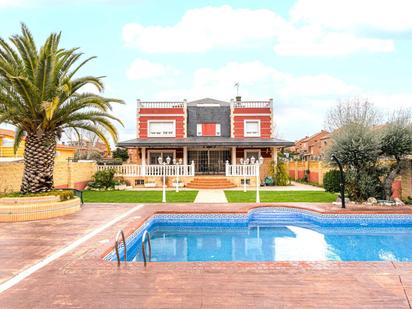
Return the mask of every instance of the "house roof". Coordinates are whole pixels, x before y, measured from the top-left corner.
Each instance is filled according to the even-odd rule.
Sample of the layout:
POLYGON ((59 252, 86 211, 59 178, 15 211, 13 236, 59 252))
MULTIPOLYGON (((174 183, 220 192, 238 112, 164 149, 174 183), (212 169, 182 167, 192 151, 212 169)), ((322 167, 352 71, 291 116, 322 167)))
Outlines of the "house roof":
POLYGON ((219 137, 198 137, 176 138, 161 138, 158 137, 154 138, 148 138, 144 139, 138 138, 117 143, 117 146, 126 148, 137 147, 171 147, 175 146, 179 147, 188 146, 230 146, 253 147, 267 147, 272 146, 285 147, 294 146, 293 142, 275 138, 268 139, 256 138, 241 138, 219 137))
POLYGON ((230 102, 223 101, 210 98, 204 98, 197 100, 188 102, 187 105, 188 106, 206 106, 210 105, 223 106, 230 106, 230 102))
POLYGON ((12 130, 0 128, 0 136, 5 137, 7 137, 14 138, 15 134, 16 133, 12 130))
MULTIPOLYGON (((5 137, 13 139, 15 138, 15 133, 13 130, 0 128, 0 137, 5 137)), ((69 149, 74 150, 77 148, 75 147, 70 145, 60 144, 62 143, 57 143, 56 146, 57 149, 69 149)), ((23 141, 24 141, 26 137, 24 136, 22 137, 23 141)))

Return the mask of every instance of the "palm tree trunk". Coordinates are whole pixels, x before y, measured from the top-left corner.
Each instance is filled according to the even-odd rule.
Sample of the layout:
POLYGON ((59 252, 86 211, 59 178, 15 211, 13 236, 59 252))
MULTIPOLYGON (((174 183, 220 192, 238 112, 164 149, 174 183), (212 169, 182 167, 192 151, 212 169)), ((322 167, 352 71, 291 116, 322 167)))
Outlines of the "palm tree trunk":
POLYGON ((24 158, 24 172, 21 187, 21 193, 29 193, 46 192, 53 189, 53 180, 54 160, 56 152, 56 136, 55 132, 43 132, 41 133, 31 133, 27 135, 25 143, 24 158))

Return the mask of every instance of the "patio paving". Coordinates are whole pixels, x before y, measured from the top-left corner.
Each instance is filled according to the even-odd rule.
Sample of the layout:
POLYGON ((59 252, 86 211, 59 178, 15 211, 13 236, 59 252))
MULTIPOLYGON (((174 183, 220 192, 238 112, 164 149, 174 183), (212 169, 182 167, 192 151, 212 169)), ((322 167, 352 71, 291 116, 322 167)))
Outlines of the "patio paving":
MULTIPOLYGON (((16 285, 0 294, 0 308, 54 308, 64 307, 87 308, 286 308, 409 308, 412 295, 412 263, 374 262, 292 262, 246 263, 227 262, 223 263, 151 263, 146 270, 141 263, 129 263, 118 268, 116 263, 102 261, 101 256, 110 249, 116 231, 121 228, 128 234, 154 213, 169 212, 243 212, 258 205, 250 204, 175 204, 171 205, 151 204, 142 207, 73 250, 53 261, 16 285)), ((0 224, 0 268, 3 282, 22 270, 136 206, 136 204, 89 204, 79 213, 62 218, 33 222, 0 224)), ((305 208, 325 213, 346 213, 361 212, 354 206, 344 210, 328 204, 262 204, 262 206, 277 206, 305 208)), ((363 207, 363 212, 412 213, 412 208, 363 207)))

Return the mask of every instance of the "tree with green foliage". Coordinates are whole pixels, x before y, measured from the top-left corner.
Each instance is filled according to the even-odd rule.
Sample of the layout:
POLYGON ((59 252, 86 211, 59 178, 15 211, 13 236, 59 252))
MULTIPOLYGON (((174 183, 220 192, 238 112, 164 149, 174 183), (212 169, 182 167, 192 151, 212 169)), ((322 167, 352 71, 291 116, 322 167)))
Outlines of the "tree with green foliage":
POLYGON ((95 133, 109 148, 109 140, 105 137, 108 133, 115 141, 119 135, 112 121, 122 122, 109 113, 112 103, 122 103, 121 100, 103 97, 96 94, 80 92, 85 85, 93 85, 101 92, 104 87, 101 77, 88 76, 76 77, 80 69, 95 57, 88 58, 81 61, 82 54, 77 48, 67 49, 60 47, 61 33, 54 33, 50 35, 42 46, 38 49, 28 28, 23 24, 21 28, 22 33, 10 37, 10 45, 5 39, 0 39, 0 123, 6 123, 16 127, 16 135, 14 148, 16 151, 24 135, 25 136, 24 171, 21 188, 22 193, 45 192, 53 189, 53 176, 54 160, 56 153, 56 142, 61 136, 63 131, 67 129, 82 129, 95 133))
MULTIPOLYGON (((379 114, 372 104, 367 101, 363 102, 357 100, 338 104, 335 108, 330 111, 327 121, 332 132, 331 136, 332 142, 326 154, 326 158, 330 158, 333 153, 341 162, 346 172, 346 187, 350 198, 356 201, 361 201, 366 199, 371 196, 378 196, 381 194, 380 189, 378 160, 380 155, 380 140, 373 128, 378 122, 379 114)), ((335 163, 331 160, 331 164, 335 163)))
POLYGON ((112 151, 112 156, 114 159, 117 158, 121 159, 124 162, 128 160, 129 159, 128 150, 124 148, 119 148, 119 147, 112 151))
POLYGON ((393 113, 387 124, 383 126, 381 134, 381 147, 382 155, 394 161, 394 163, 390 164, 389 169, 384 181, 385 198, 390 199, 392 195, 392 184, 401 171, 402 161, 406 156, 412 153, 412 119, 410 111, 400 110, 393 113))

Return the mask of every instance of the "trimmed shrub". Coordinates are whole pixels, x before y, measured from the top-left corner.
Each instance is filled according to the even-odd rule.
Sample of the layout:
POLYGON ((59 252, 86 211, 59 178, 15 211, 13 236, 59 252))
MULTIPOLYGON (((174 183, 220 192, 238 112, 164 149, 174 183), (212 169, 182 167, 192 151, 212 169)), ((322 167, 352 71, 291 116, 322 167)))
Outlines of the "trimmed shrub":
POLYGON ((98 160, 97 163, 99 165, 122 165, 123 163, 122 159, 120 158, 112 158, 114 159, 110 159, 98 160))
POLYGON ((114 180, 115 170, 113 169, 105 169, 107 170, 97 171, 93 177, 94 181, 89 183, 88 185, 90 188, 99 189, 105 189, 112 188, 114 187, 116 183, 114 180))
POLYGON ((27 197, 48 196, 58 196, 62 202, 63 201, 69 200, 74 198, 74 192, 71 190, 51 190, 53 191, 46 192, 34 193, 30 193, 24 194, 20 192, 15 192, 3 194, 0 194, 0 198, 5 197, 27 197))
POLYGON ((323 180, 323 186, 325 190, 325 191, 334 193, 335 192, 340 192, 340 174, 339 170, 331 170, 326 173, 325 174, 323 180))

